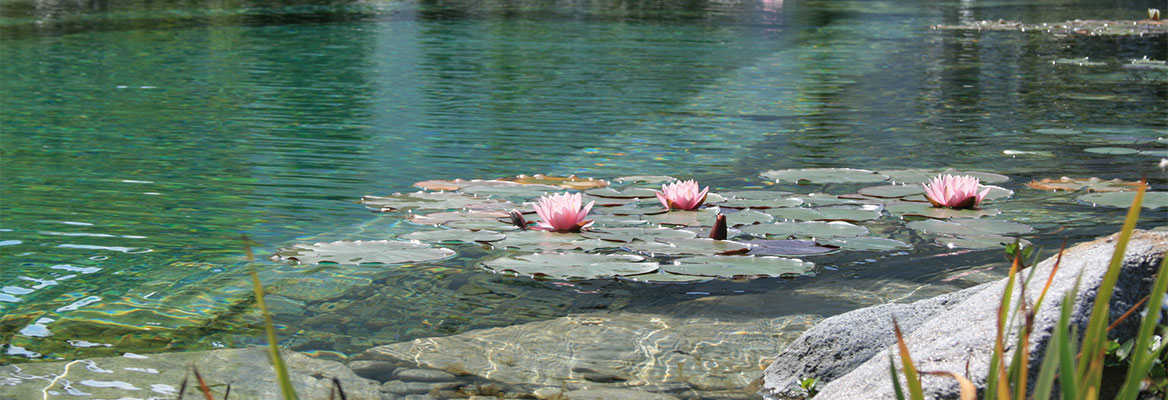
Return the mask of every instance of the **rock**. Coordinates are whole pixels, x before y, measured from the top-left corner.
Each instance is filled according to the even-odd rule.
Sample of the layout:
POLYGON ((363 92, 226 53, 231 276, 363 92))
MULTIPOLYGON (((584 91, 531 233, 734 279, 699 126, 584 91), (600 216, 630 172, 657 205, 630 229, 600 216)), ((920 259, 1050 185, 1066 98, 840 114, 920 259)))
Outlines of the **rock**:
MULTIPOLYGON (((984 384, 996 330, 997 310, 1006 282, 1002 280, 992 283, 925 321, 906 334, 906 341, 918 369, 964 373, 967 365, 970 379, 981 388, 984 384)), ((1117 234, 1109 237, 1075 246, 1066 252, 1049 290, 1035 318, 1033 334, 1029 346, 1031 371, 1037 371, 1057 320, 1063 296, 1074 286, 1077 275, 1083 275, 1072 315, 1072 324, 1084 330, 1097 291, 1112 255, 1117 234)), ((1120 276, 1110 306, 1111 320, 1116 319, 1148 293, 1158 267, 1168 248, 1168 232, 1137 231, 1129 244, 1120 276)), ((893 390, 888 370, 889 346, 847 374, 822 386, 818 397, 835 399, 893 398, 893 390)), ((956 383, 953 379, 929 376, 922 379, 926 398, 957 398, 959 393, 956 383)), ((1032 268, 1035 278, 1027 286, 1026 295, 1033 302, 1041 290, 1055 263, 1053 256, 1032 268)), ((1138 318, 1129 318, 1110 332, 1112 336, 1122 341, 1133 336, 1139 324, 1138 318)), ((1017 329, 1013 326, 1006 341, 1008 354, 1012 355, 1017 329)), ((777 396, 782 388, 764 385, 763 395, 777 396)), ((1110 398, 1108 390, 1115 391, 1106 382, 1101 398, 1110 398)), ((1022 285, 1018 283, 1013 297, 1017 299, 1022 285)), ((1038 373, 1031 373, 1031 379, 1035 379, 1038 373)))
POLYGON ((397 380, 392 380, 381 385, 381 391, 399 395, 420 394, 426 394, 435 391, 453 389, 463 384, 458 382, 441 382, 437 383, 431 382, 409 382, 397 380))
POLYGON ((358 360, 356 361, 351 361, 348 365, 351 370, 357 375, 365 378, 383 382, 393 379, 395 370, 398 367, 392 363, 381 361, 358 360))
POLYGON ((396 379, 408 381, 423 382, 445 382, 456 381, 457 379, 454 375, 446 372, 430 369, 409 369, 403 368, 396 371, 393 375, 396 379))
MULTIPOLYGON (((231 399, 272 399, 281 397, 274 369, 271 364, 267 347, 250 347, 242 349, 224 349, 220 350, 109 357, 72 361, 15 364, 0 366, 0 383, 6 396, 19 399, 42 398, 42 388, 50 394, 83 396, 87 393, 94 398, 137 398, 166 397, 175 395, 188 371, 187 365, 195 365, 214 393, 215 398, 221 398, 227 384, 231 384, 231 399), (55 374, 65 376, 51 385, 55 374)), ((348 399, 381 400, 381 395, 376 382, 359 377, 339 362, 315 359, 296 352, 282 351, 282 356, 289 370, 295 389, 301 398, 327 398, 332 387, 332 378, 340 379, 348 399)), ((192 393, 192 386, 187 387, 188 396, 192 393)))
POLYGON ((657 393, 626 389, 591 389, 587 390, 570 391, 562 393, 561 398, 567 400, 677 400, 677 397, 657 393))
POLYGON ((381 361, 401 365, 446 371, 457 375, 474 374, 487 381, 514 386, 515 390, 529 393, 541 387, 564 388, 568 390, 632 387, 651 392, 680 392, 699 387, 703 390, 739 390, 761 376, 762 367, 771 361, 762 359, 791 340, 775 333, 787 327, 806 324, 806 316, 735 320, 730 318, 686 317, 625 312, 579 314, 545 321, 472 331, 450 336, 428 338, 376 347, 356 356, 354 360, 381 361), (718 378, 690 381, 691 377, 712 375, 718 378))
POLYGON ((807 331, 786 347, 764 372, 764 385, 769 395, 778 398, 806 398, 799 382, 804 378, 811 377, 818 379, 820 385, 845 375, 896 341, 890 321, 894 315, 903 331, 911 331, 931 317, 949 309, 985 287, 985 284, 907 304, 885 304, 859 309, 832 317, 824 320, 807 331))

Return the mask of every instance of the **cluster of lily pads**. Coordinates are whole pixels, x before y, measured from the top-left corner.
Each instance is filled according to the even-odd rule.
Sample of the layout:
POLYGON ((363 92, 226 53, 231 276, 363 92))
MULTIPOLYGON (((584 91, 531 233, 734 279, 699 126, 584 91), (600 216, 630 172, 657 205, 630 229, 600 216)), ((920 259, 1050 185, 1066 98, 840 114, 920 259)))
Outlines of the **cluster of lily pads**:
MULTIPOLYGON (((449 180, 417 182, 418 192, 364 197, 361 201, 367 208, 409 221, 420 229, 391 240, 351 241, 297 245, 277 251, 272 259, 307 264, 390 264, 427 262, 452 257, 462 245, 489 250, 477 264, 487 271, 558 280, 615 279, 654 283, 685 283, 727 279, 798 276, 813 273, 815 264, 797 258, 844 251, 899 251, 911 248, 910 243, 870 233, 870 226, 887 233, 905 227, 946 247, 989 248, 1016 240, 1012 237, 1032 232, 1033 227, 993 218, 1002 212, 988 205, 1012 197, 1013 191, 992 185, 1010 178, 993 173, 928 170, 873 171, 844 168, 769 170, 759 176, 770 181, 803 189, 813 184, 857 189, 850 194, 802 193, 769 189, 697 193, 697 182, 681 182, 669 176, 630 176, 607 180, 536 175, 494 180, 449 180), (958 190, 952 205, 926 196, 926 182, 942 173, 965 175, 969 180, 942 190, 958 190)), ((1098 185, 1135 189, 1128 183, 1110 182, 1098 185)), ((1048 182, 1053 187, 1069 189, 1072 182, 1048 182)))

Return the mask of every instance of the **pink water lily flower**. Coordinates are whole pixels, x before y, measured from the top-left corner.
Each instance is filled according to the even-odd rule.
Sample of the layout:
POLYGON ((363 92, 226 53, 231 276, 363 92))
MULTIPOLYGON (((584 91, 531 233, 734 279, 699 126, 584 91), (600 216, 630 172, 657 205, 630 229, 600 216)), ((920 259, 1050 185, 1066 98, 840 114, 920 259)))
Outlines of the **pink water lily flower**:
POLYGON ((972 176, 955 176, 947 174, 943 176, 939 175, 930 180, 928 184, 923 185, 929 202, 935 207, 948 207, 956 209, 969 209, 977 207, 991 189, 987 188, 978 193, 979 179, 972 176))
POLYGON ((656 196, 667 209, 694 210, 701 206, 705 201, 709 186, 699 191, 699 184, 694 180, 688 180, 664 184, 661 191, 656 191, 656 196))
POLYGON ((584 219, 594 205, 594 201, 581 208, 582 197, 580 193, 562 193, 540 197, 534 207, 541 220, 535 228, 555 232, 577 232, 593 223, 584 219))

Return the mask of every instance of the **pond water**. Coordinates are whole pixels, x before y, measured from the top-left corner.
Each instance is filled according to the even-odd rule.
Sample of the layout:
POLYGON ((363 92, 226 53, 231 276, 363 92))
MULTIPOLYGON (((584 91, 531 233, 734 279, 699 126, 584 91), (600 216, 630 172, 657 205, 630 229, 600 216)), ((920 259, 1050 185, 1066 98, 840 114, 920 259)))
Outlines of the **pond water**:
MULTIPOLYGON (((666 175, 697 179, 713 191, 779 189, 800 193, 850 194, 863 185, 788 185, 759 177, 766 170, 847 166, 882 171, 914 168, 975 170, 1005 175, 1012 197, 994 202, 1000 219, 1030 225, 1024 238, 1050 249, 1117 231, 1125 209, 1091 205, 1070 195, 1026 188, 1030 180, 1059 177, 1148 180, 1153 191, 1165 191, 1168 179, 1156 163, 1168 154, 1168 69, 1130 67, 1132 59, 1168 59, 1167 37, 1055 37, 1036 33, 932 30, 931 26, 1000 18, 1036 22, 1089 18, 1139 19, 1149 3, 1088 1, 980 2, 883 1, 441 2, 217 2, 209 8, 186 2, 64 2, 13 0, 2 4, 0 55, 0 191, 0 331, 4 363, 261 344, 248 284, 242 233, 253 242, 285 346, 321 357, 341 360, 372 346, 598 311, 626 311, 733 319, 783 315, 821 317, 880 302, 911 299, 965 287, 1001 275, 1001 249, 952 249, 912 232, 892 213, 864 224, 876 235, 912 244, 908 250, 843 252, 804 258, 817 264, 813 277, 657 285, 604 280, 560 284, 491 274, 479 268, 480 258, 494 253, 477 246, 460 246, 455 258, 406 266, 297 266, 262 260, 282 246, 340 239, 385 239, 423 228, 394 215, 372 213, 358 202, 362 196, 414 191, 413 182, 430 179, 490 179, 538 173, 611 179, 629 175, 666 175), (1101 147, 1130 148, 1125 155, 1093 150, 1101 147), (1087 57, 1101 66, 1068 62, 1087 57)), ((1151 229, 1168 223, 1164 208, 1146 210, 1140 226, 1151 229)))

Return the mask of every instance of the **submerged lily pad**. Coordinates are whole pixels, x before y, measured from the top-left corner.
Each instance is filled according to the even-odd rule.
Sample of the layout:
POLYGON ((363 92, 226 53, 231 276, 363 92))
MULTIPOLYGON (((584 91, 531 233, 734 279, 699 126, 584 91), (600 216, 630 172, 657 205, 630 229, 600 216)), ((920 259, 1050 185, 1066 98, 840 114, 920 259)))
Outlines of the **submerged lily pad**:
POLYGON ((1065 177, 1058 179, 1043 179, 1039 181, 1030 181, 1026 186, 1035 189, 1051 191, 1071 191, 1084 190, 1090 192, 1105 192, 1134 191, 1138 189, 1139 185, 1148 185, 1133 181, 1124 181, 1119 179, 1105 180, 1093 177, 1084 179, 1075 179, 1065 177))
POLYGON ((810 274, 814 268, 813 263, 795 259, 765 256, 712 256, 708 257, 693 257, 681 259, 677 265, 664 265, 660 268, 666 272, 678 274, 719 277, 731 278, 796 276, 810 274))
POLYGON ((672 182, 678 179, 669 176, 639 175, 635 176, 626 176, 615 178, 614 180, 620 183, 626 184, 639 183, 644 183, 651 184, 672 182))
POLYGON ((929 233, 963 235, 989 235, 1022 234, 1032 232, 1033 228, 1023 224, 1007 221, 987 219, 968 219, 962 218, 945 221, 932 219, 909 222, 906 226, 911 229, 929 233))
POLYGON ((638 275, 656 271, 660 266, 654 262, 645 262, 643 257, 632 255, 610 255, 579 253, 541 253, 513 257, 507 256, 484 261, 483 267, 496 272, 508 272, 540 278, 546 278, 564 280, 580 280, 610 278, 617 276, 638 275))
POLYGON ((467 229, 442 229, 444 230, 426 231, 418 231, 399 236, 403 239, 414 240, 429 242, 452 243, 493 242, 505 239, 506 235, 501 233, 487 230, 480 230, 474 231, 467 229))
POLYGON ((851 237, 864 235, 868 233, 867 228, 845 222, 816 222, 787 222, 753 225, 742 228, 742 232, 762 237, 776 237, 785 238, 790 236, 818 238, 841 237, 851 237))
POLYGON ((1091 148, 1085 148, 1084 151, 1090 153, 1102 154, 1115 155, 1126 155, 1139 153, 1139 150, 1127 148, 1113 147, 1093 147, 1091 148))
POLYGON ((412 241, 376 240, 374 241, 347 241, 325 242, 308 245, 299 244, 276 251, 271 258, 274 261, 286 261, 301 264, 340 264, 344 265, 413 263, 448 258, 456 253, 452 250, 412 241))
MULTIPOLYGON (((1127 208, 1131 206, 1135 196, 1136 192, 1108 192, 1106 193, 1090 193, 1079 196, 1075 199, 1084 203, 1112 207, 1127 208)), ((1143 208, 1154 209, 1168 207, 1168 192, 1162 192, 1150 191, 1145 193, 1142 204, 1143 208)))
POLYGON ((888 176, 869 170, 846 168, 808 168, 804 169, 771 170, 760 173, 761 177, 783 183, 812 184, 835 183, 868 183, 886 181, 888 176))
POLYGON ((992 216, 1000 214, 1002 210, 991 208, 965 209, 956 209, 941 207, 934 207, 928 203, 921 203, 900 202, 888 204, 885 209, 893 215, 906 216, 915 216, 936 219, 965 218, 978 218, 986 216, 992 216))
POLYGON ((833 245, 824 245, 811 240, 789 239, 783 239, 781 240, 752 240, 742 242, 752 246, 747 254, 752 255, 795 256, 817 255, 833 253, 839 250, 839 246, 833 245))
POLYGON ((581 178, 571 175, 566 177, 548 176, 541 174, 529 175, 520 175, 510 178, 504 178, 499 180, 531 185, 532 184, 557 186, 566 189, 581 190, 606 187, 610 184, 607 181, 590 178, 581 178))
POLYGON ((696 236, 694 232, 664 228, 635 228, 609 228, 588 230, 581 232, 581 235, 587 238, 593 238, 615 242, 630 242, 634 240, 651 241, 658 239, 690 239, 696 236))
POLYGON ((1041 128, 1033 130, 1034 133, 1044 134, 1059 135, 1073 135, 1081 133, 1081 131, 1073 129, 1067 128, 1041 128))
POLYGON ((716 277, 692 275, 683 275, 664 272, 659 270, 658 272, 639 275, 627 276, 618 276, 618 280, 651 284, 691 284, 708 282, 718 278, 716 277))
POLYGON ((892 239, 873 237, 851 237, 849 238, 833 238, 824 241, 824 244, 838 246, 844 250, 857 251, 888 251, 909 249, 912 246, 902 241, 892 239))

